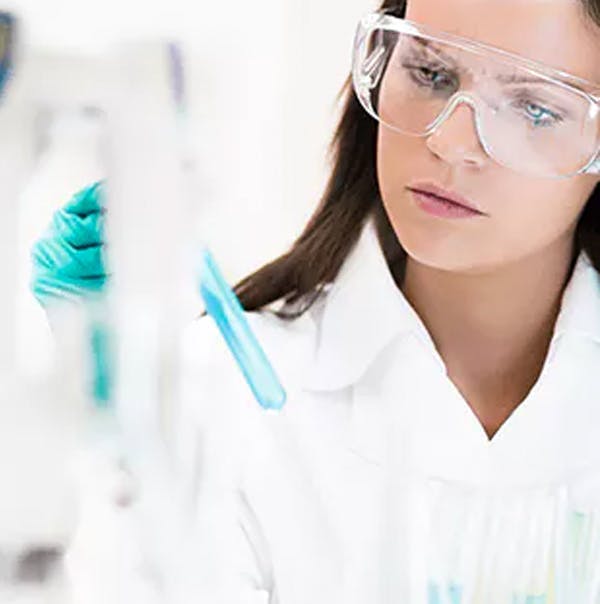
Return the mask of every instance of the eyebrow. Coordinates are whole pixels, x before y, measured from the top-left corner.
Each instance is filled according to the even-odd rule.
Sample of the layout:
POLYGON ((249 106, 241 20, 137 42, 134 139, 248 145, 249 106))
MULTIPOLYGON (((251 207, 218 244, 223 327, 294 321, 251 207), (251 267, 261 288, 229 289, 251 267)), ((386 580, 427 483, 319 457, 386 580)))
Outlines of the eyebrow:
MULTIPOLYGON (((553 85, 543 78, 537 76, 511 73, 512 74, 499 74, 495 79, 500 83, 505 85, 518 84, 530 84, 553 85)), ((423 38, 415 38, 412 39, 421 46, 429 49, 436 53, 440 58, 456 66, 456 60, 449 55, 448 55, 433 41, 423 38)))
POLYGON ((499 82, 505 84, 521 84, 525 83, 538 84, 551 84, 551 83, 540 77, 533 76, 519 75, 513 73, 513 74, 502 75, 496 76, 496 78, 499 82))
POLYGON ((421 38, 413 37, 413 41, 422 46, 432 50, 444 60, 451 63, 455 64, 455 59, 448 55, 442 50, 433 42, 425 38, 421 38))

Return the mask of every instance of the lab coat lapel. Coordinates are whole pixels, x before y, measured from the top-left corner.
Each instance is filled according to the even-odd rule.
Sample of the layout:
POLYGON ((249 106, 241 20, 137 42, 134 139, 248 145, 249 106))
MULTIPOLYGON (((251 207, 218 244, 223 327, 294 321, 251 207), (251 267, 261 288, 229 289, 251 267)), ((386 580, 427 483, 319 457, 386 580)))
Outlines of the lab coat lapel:
MULTIPOLYGON (((385 415, 387 410, 380 405, 383 377, 404 361, 398 355, 398 348, 408 338, 415 338, 423 344, 423 350, 434 350, 434 345, 423 323, 398 288, 392 277, 379 243, 374 223, 370 221, 366 225, 356 246, 347 259, 328 293, 318 320, 318 341, 313 359, 307 368, 303 386, 309 391, 326 392, 348 389, 352 400, 348 442, 352 452, 367 462, 381 465, 383 459, 381 431, 386 422, 385 415)), ((431 355, 440 368, 444 367, 437 355, 431 355)))

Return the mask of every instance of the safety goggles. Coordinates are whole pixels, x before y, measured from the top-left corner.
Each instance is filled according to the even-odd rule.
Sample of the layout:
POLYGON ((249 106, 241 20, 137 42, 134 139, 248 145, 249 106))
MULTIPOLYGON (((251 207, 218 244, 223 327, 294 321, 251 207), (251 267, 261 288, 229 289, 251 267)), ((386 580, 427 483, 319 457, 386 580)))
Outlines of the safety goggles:
POLYGON ((499 164, 527 175, 554 178, 564 178, 579 174, 600 174, 600 85, 490 46, 453 35, 435 31, 420 24, 396 17, 383 10, 366 15, 360 22, 356 33, 353 60, 353 82, 356 94, 366 111, 386 127, 405 135, 428 137, 464 102, 472 108, 478 137, 485 152, 499 164))

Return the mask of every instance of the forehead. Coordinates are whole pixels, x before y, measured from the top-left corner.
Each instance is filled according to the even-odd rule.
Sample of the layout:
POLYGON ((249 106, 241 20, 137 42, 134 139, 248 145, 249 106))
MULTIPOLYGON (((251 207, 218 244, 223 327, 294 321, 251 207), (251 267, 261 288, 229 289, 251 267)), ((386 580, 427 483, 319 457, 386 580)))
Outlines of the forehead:
POLYGON ((454 0, 442 2, 438 0, 408 0, 406 18, 427 25, 436 29, 489 44, 600 84, 600 31, 583 12, 581 0, 454 0))

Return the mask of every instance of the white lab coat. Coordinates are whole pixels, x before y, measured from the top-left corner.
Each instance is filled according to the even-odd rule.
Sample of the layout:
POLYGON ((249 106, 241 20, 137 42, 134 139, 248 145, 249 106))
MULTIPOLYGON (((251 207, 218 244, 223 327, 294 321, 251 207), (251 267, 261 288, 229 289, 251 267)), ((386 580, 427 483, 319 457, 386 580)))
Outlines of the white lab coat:
MULTIPOLYGON (((183 407, 177 441, 188 530, 171 586, 179 595, 177 602, 235 602, 241 604, 296 604, 367 603, 397 601, 391 579, 403 567, 401 545, 389 536, 404 526, 396 517, 402 506, 394 498, 395 486, 425 477, 481 487, 492 485, 511 487, 557 485, 600 467, 600 400, 597 381, 600 370, 600 280, 586 256, 581 255, 568 285, 545 366, 535 387, 490 441, 472 410, 446 374, 445 366, 422 322, 393 282, 377 241, 373 225, 369 223, 332 287, 310 311, 297 320, 287 322, 269 314, 249 313, 250 321, 287 390, 288 401, 282 412, 265 412, 258 406, 211 321, 201 319, 190 328, 185 344, 183 407)), ((76 542, 70 560, 77 570, 78 551, 86 551, 85 541, 76 542)))

